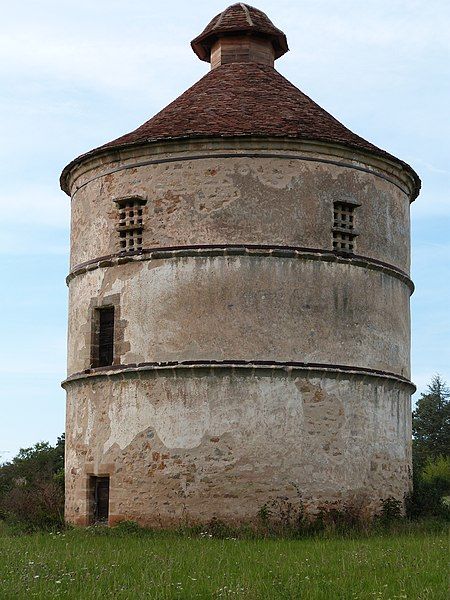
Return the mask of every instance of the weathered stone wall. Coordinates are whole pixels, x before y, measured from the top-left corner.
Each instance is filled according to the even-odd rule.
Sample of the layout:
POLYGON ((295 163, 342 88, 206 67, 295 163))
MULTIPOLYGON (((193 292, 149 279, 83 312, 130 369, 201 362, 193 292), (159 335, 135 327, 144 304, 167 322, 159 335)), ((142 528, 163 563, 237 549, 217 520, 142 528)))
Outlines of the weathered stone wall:
POLYGON ((298 500, 297 487, 311 510, 324 503, 335 504, 364 498, 369 512, 389 495, 401 500, 409 485, 410 448, 409 321, 409 179, 396 163, 330 145, 278 140, 198 141, 155 144, 98 156, 75 167, 69 178, 72 195, 71 273, 69 277, 69 345, 67 393, 67 519, 80 524, 89 522, 88 475, 111 475, 110 522, 131 518, 146 524, 173 524, 182 519, 205 521, 215 516, 234 521, 251 519, 266 501, 281 495, 298 500), (125 257, 120 255, 116 199, 129 196, 145 197, 143 252, 125 257), (113 369, 91 369, 92 310, 108 303, 116 306, 115 357, 113 369), (332 252, 333 201, 356 201, 355 226, 359 234, 354 256, 332 252), (156 364, 174 362, 173 368, 156 364), (242 360, 239 369, 229 365, 242 360))
POLYGON ((74 523, 87 524, 87 481, 90 474, 109 474, 111 479, 110 522, 129 518, 148 525, 173 525, 180 521, 205 522, 216 516, 235 522, 253 519, 264 503, 284 495, 294 503, 299 501, 298 490, 310 511, 321 505, 340 506, 346 502, 363 503, 369 512, 379 507, 379 498, 402 498, 409 486, 410 444, 410 387, 396 382, 377 378, 327 373, 256 369, 187 369, 142 371, 107 377, 95 377, 68 383, 67 438, 67 519, 74 523))
POLYGON ((69 357, 69 374, 90 368, 92 305, 110 304, 112 295, 120 298, 120 323, 124 334, 117 338, 116 359, 123 364, 150 362, 202 360, 294 361, 354 366, 391 372, 409 378, 409 287, 401 280, 388 274, 358 266, 297 257, 291 258, 252 255, 204 257, 200 255, 146 260, 93 270, 74 278, 70 284, 69 357))
POLYGON ((72 215, 71 266, 118 252, 117 209, 114 200, 134 193, 147 199, 143 248, 206 244, 262 244, 303 247, 332 250, 333 201, 355 200, 360 204, 355 213, 355 226, 359 234, 356 254, 385 262, 405 272, 409 272, 409 199, 407 194, 387 179, 389 175, 379 167, 364 166, 354 153, 347 156, 332 156, 288 148, 284 153, 277 149, 278 158, 267 156, 270 144, 261 143, 257 157, 253 148, 248 149, 251 156, 236 157, 232 155, 245 150, 227 149, 227 159, 219 151, 201 147, 172 154, 142 155, 119 163, 103 164, 80 176, 73 184, 72 215), (145 164, 152 160, 164 162, 145 164), (340 164, 329 164, 331 159, 340 164))

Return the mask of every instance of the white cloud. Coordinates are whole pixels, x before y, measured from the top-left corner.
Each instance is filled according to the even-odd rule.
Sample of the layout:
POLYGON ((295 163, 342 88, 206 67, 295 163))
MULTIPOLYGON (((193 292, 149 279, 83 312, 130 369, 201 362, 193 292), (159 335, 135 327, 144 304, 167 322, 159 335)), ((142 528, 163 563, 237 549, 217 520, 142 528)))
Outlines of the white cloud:
MULTIPOLYGON (((15 188, 0 193, 0 205, 3 210, 11 211, 15 215, 20 215, 20 222, 21 226, 32 225, 37 227, 42 226, 65 229, 69 228, 70 220, 70 201, 68 197, 58 189, 56 181, 54 186, 39 184, 29 184, 15 188)), ((3 220, 3 227, 6 221, 3 220)))
POLYGON ((177 55, 183 55, 183 49, 175 44, 168 45, 154 44, 146 40, 144 44, 135 40, 122 41, 118 43, 108 38, 69 38, 47 31, 41 27, 37 26, 32 29, 19 34, 15 32, 3 34, 0 44, 0 62, 3 66, 2 71, 6 75, 25 70, 37 78, 49 77, 82 86, 88 86, 101 89, 108 88, 136 88, 143 84, 149 85, 154 78, 155 58, 159 56, 173 58, 177 55))
POLYGON ((438 190, 436 194, 428 193, 422 193, 411 206, 411 215, 413 222, 418 220, 431 219, 442 217, 450 218, 450 192, 448 196, 442 196, 438 190))
POLYGON ((59 242, 52 240, 51 233, 46 229, 41 228, 38 233, 25 229, 22 230, 22 235, 19 240, 15 232, 5 231, 0 228, 0 255, 8 255, 21 256, 33 254, 34 255, 52 255, 69 256, 69 247, 68 243, 59 242))
MULTIPOLYGON (((30 356, 25 358, 26 361, 28 357, 29 366, 26 369, 26 374, 27 378, 32 379, 43 377, 54 376, 56 381, 58 381, 58 377, 65 376, 65 362, 55 362, 50 359, 46 361, 42 361, 36 362, 32 356, 30 356)), ((5 375, 9 377, 15 375, 23 377, 24 375, 24 358, 22 355, 20 361, 18 357, 9 363, 8 362, 0 364, 0 374, 5 375)), ((65 352, 65 348, 60 350, 60 355, 64 356, 65 352)))
MULTIPOLYGON (((199 63, 190 51, 189 42, 217 11, 226 7, 222 1, 197 1, 195 11, 183 3, 174 1, 158 5, 137 0, 126 3, 98 0, 94 2, 65 2, 63 11, 60 3, 42 0, 29 6, 25 16, 21 4, 6 8, 0 40, 0 63, 3 73, 16 74, 25 70, 38 79, 53 78, 81 87, 87 86, 95 89, 138 90, 145 94, 160 94, 159 89, 184 77, 186 70, 192 74, 206 72, 207 65, 199 63)), ((428 48, 440 48, 443 52, 448 44, 443 15, 445 4, 441 3, 439 17, 433 0, 426 3, 398 0, 394 10, 390 1, 365 4, 356 1, 338 2, 331 0, 303 3, 267 0, 260 2, 260 6, 281 27, 285 29, 293 51, 286 63, 301 69, 319 69, 321 65, 328 65, 331 71, 348 72, 348 63, 369 66, 361 69, 355 87, 361 84, 361 77, 384 85, 389 73, 398 78, 406 65, 414 69, 414 59, 428 48), (380 52, 391 54, 394 47, 396 52, 393 60, 378 62, 380 52)))
POLYGON ((68 255, 69 251, 70 201, 66 195, 59 191, 57 185, 51 186, 40 184, 28 184, 14 188, 12 187, 0 193, 0 207, 4 213, 11 214, 20 219, 20 236, 18 236, 16 227, 10 228, 10 219, 1 219, 0 224, 0 254, 4 255, 45 254, 68 255))
POLYGON ((433 263, 434 268, 445 265, 445 262, 450 259, 450 243, 440 242, 418 242, 414 245, 413 249, 416 262, 422 264, 419 266, 426 266, 433 263))
POLYGON ((427 171, 431 173, 442 174, 450 174, 450 170, 447 168, 438 167, 438 166, 420 158, 415 157, 411 159, 410 160, 421 167, 427 171))

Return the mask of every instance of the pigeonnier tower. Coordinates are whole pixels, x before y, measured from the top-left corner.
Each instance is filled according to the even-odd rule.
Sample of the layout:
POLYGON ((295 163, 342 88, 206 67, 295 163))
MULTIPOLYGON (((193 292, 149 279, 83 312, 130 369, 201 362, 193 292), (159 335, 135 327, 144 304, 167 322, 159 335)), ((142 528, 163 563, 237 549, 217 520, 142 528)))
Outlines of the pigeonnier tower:
POLYGON ((274 61, 288 51, 286 36, 261 11, 239 2, 215 17, 191 45, 198 58, 212 64, 209 73, 168 106, 136 130, 75 159, 63 171, 60 184, 72 200, 71 264, 69 277, 69 326, 67 395, 66 518, 75 524, 131 519, 152 527, 208 521, 214 516, 229 522, 250 521, 262 506, 282 495, 294 504, 300 497, 309 511, 356 501, 373 513, 383 497, 402 499, 410 484, 411 447, 410 398, 413 388, 410 379, 410 203, 419 194, 420 180, 410 166, 354 134, 283 77, 274 67, 274 61))

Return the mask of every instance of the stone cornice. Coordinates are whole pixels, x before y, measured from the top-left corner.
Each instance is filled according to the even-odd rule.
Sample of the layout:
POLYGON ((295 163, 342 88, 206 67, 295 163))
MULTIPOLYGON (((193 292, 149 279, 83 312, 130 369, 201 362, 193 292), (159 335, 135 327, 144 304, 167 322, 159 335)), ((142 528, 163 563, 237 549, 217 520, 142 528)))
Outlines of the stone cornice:
POLYGON ((152 164, 203 159, 243 157, 254 158, 276 158, 319 162, 367 172, 390 182, 403 191, 412 202, 420 192, 420 179, 412 168, 402 161, 376 154, 349 146, 311 140, 302 140, 287 138, 272 138, 252 136, 226 138, 182 138, 152 141, 93 151, 79 157, 67 165, 61 175, 60 181, 62 190, 72 196, 83 186, 100 177, 123 170, 152 164))
POLYGON ((175 259, 185 257, 201 258, 222 256, 226 257, 233 256, 263 257, 272 258, 291 258, 348 264, 355 266, 382 272, 398 279, 407 285, 412 293, 414 289, 414 285, 407 273, 386 263, 363 256, 321 249, 279 246, 253 245, 198 245, 151 248, 129 253, 118 253, 93 259, 75 266, 66 278, 67 284, 76 277, 90 271, 100 268, 112 267, 130 262, 135 262, 159 259, 175 259))
POLYGON ((411 393, 415 392, 416 388, 410 380, 394 373, 373 369, 351 366, 316 363, 232 360, 224 361, 214 361, 201 360, 197 361, 148 362, 133 364, 128 364, 88 369, 71 375, 61 383, 64 388, 73 383, 80 383, 97 378, 146 378, 150 371, 175 376, 178 371, 205 372, 223 374, 224 370, 229 372, 238 371, 279 372, 288 374, 295 371, 320 374, 328 373, 347 378, 352 377, 365 377, 376 378, 389 381, 407 386, 411 389, 411 393))

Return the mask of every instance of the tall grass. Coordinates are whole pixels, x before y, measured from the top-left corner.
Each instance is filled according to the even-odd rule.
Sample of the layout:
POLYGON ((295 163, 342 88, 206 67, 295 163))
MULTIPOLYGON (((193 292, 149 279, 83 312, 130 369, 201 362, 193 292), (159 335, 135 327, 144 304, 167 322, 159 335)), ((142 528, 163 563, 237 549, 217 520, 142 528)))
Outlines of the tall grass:
POLYGON ((218 539, 203 535, 145 532, 138 531, 114 534, 103 530, 69 530, 58 533, 38 533, 15 536, 0 527, 0 598, 9 600, 27 598, 66 598, 80 600, 111 598, 120 599, 153 599, 158 600, 199 598, 210 599, 218 598, 329 600, 380 599, 418 599, 443 600, 447 598, 446 581, 447 535, 441 526, 440 530, 415 530, 349 538, 331 537, 314 537, 302 539, 218 539))

